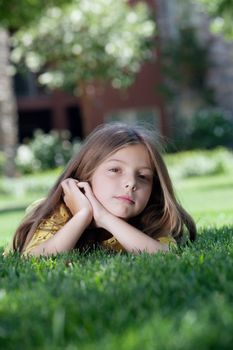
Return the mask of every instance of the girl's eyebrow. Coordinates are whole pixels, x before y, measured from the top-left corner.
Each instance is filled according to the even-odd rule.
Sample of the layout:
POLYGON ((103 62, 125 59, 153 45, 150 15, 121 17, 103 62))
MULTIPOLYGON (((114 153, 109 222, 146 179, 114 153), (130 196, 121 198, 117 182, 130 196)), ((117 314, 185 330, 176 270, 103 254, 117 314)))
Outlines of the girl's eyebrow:
MULTIPOLYGON (((108 163, 114 161, 119 162, 124 164, 128 164, 128 163, 122 160, 116 159, 110 159, 106 161, 108 163)), ((142 166, 142 167, 139 168, 142 169, 146 169, 151 171, 152 172, 153 172, 151 167, 146 166, 142 166)))
POLYGON ((118 159, 112 159, 114 158, 107 160, 106 162, 116 161, 118 162, 127 163, 123 161, 118 159))

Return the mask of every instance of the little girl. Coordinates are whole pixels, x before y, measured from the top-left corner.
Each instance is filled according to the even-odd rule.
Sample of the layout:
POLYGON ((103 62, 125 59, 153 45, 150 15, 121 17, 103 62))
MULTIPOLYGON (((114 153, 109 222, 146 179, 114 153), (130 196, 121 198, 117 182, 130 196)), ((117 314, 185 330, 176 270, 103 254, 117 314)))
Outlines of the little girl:
POLYGON ((47 256, 69 251, 73 249, 85 249, 101 246, 107 249, 137 253, 144 251, 150 253, 168 250, 170 243, 179 242, 185 230, 189 233, 190 240, 194 241, 196 234, 195 225, 191 217, 176 200, 170 178, 164 162, 150 133, 143 128, 137 126, 133 127, 122 124, 107 124, 99 127, 89 135, 78 154, 70 162, 46 198, 29 210, 25 218, 16 231, 13 241, 13 249, 25 255, 47 256))

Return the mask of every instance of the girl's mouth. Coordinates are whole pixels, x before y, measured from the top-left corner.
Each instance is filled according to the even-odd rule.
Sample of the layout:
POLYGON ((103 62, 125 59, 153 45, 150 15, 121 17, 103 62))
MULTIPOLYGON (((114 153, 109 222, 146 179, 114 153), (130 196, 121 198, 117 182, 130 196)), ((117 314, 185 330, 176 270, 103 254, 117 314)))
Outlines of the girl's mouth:
POLYGON ((131 197, 127 196, 115 196, 114 198, 118 199, 124 202, 128 203, 132 205, 136 203, 134 201, 131 197))

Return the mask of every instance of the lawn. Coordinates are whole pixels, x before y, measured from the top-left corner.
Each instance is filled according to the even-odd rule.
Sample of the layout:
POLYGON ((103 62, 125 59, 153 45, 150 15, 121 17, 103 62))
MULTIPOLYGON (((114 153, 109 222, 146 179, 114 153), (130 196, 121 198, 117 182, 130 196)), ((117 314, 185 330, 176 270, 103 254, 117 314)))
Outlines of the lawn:
POLYGON ((177 191, 178 197, 184 206, 194 217, 198 226, 199 227, 212 225, 220 227, 224 225, 228 224, 233 226, 233 174, 226 175, 209 176, 199 177, 195 177, 175 182, 175 187, 177 191))
POLYGON ((231 349, 233 340, 232 328, 233 324, 232 302, 233 298, 233 272, 232 268, 233 256, 232 231, 227 227, 219 229, 206 229, 202 231, 197 242, 192 246, 165 254, 160 253, 152 256, 145 254, 135 256, 128 254, 110 254, 100 250, 93 253, 79 254, 65 254, 56 258, 40 259, 31 258, 27 260, 14 256, 9 256, 0 262, 1 287, 0 292, 0 348, 5 349, 55 349, 114 350, 169 349, 173 350, 184 349, 202 350, 213 349, 231 349))
MULTIPOLYGON (((233 242, 232 238, 233 226, 233 177, 219 175, 210 177, 192 178, 176 182, 177 194, 181 201, 197 220, 199 236, 195 244, 172 251, 166 254, 161 253, 153 255, 144 254, 138 255, 107 253, 101 250, 84 254, 72 253, 61 255, 55 258, 25 259, 10 255, 5 258, 0 257, 0 349, 19 349, 116 350, 120 349, 125 350, 176 350, 180 349, 195 350, 208 350, 231 349, 233 342, 233 268, 233 242)), ((0 213, 1 226, 1 245, 5 245, 23 215, 23 211, 0 213)))

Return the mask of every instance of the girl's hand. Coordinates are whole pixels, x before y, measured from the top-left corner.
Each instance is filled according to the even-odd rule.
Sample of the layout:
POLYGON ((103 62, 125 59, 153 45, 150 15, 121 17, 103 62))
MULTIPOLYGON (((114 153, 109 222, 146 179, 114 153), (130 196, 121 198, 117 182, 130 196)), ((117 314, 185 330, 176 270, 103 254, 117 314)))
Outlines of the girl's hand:
POLYGON ((91 204, 93 212, 93 217, 96 227, 103 227, 104 225, 104 220, 107 216, 112 215, 108 210, 103 207, 103 206, 97 199, 93 193, 91 187, 88 182, 78 182, 78 187, 82 189, 84 191, 85 195, 88 199, 91 204))
POLYGON ((73 216, 77 213, 82 213, 89 218, 89 219, 91 223, 93 213, 91 204, 87 197, 83 194, 78 185, 79 184, 78 180, 72 179, 73 178, 69 178, 62 181, 61 185, 64 193, 63 198, 66 205, 69 209, 73 216))

